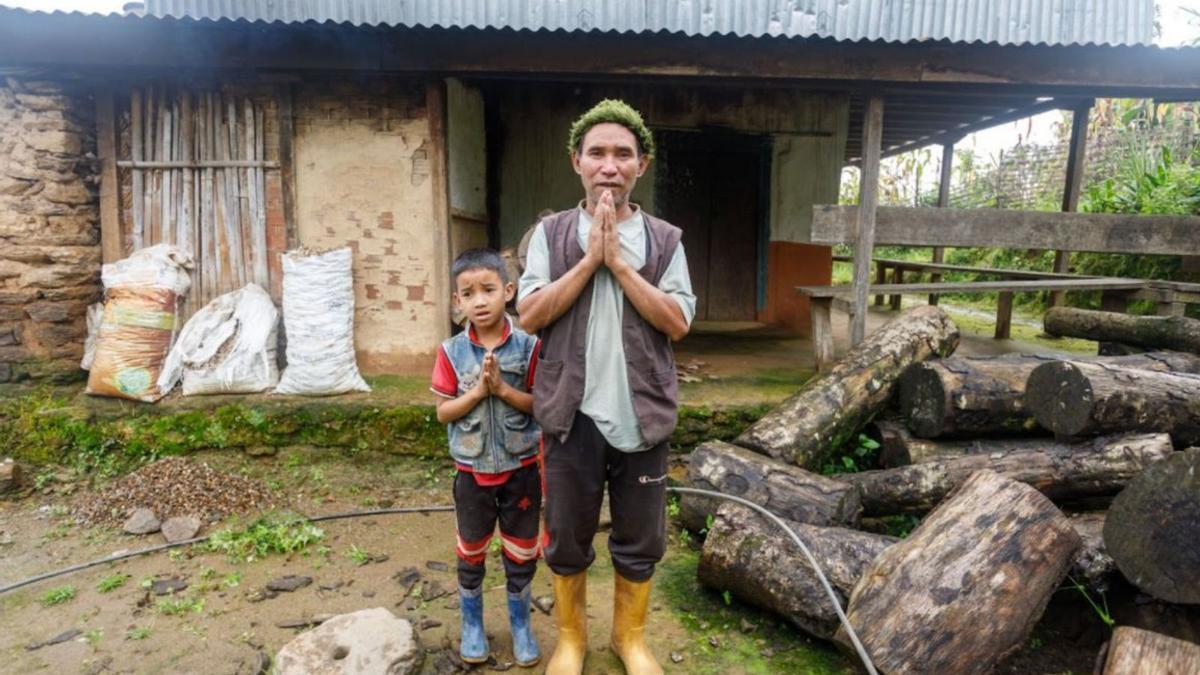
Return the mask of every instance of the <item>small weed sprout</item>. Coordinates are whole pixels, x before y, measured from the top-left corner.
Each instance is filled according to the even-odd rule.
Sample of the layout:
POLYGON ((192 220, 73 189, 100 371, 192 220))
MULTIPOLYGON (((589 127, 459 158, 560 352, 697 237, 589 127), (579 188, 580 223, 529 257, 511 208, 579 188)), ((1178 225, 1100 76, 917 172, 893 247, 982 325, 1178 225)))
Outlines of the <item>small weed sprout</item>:
POLYGON ((50 589, 43 594, 40 600, 43 606, 47 607, 54 606, 68 602, 75 598, 78 590, 72 585, 67 585, 50 589))
POLYGON ((203 611, 205 603, 204 598, 198 597, 191 598, 170 598, 159 600, 156 605, 156 610, 161 614, 169 616, 181 615, 189 612, 194 613, 199 613, 203 611))
POLYGON ((673 495, 668 499, 667 510, 668 517, 677 518, 680 514, 681 511, 680 500, 678 496, 673 495))
POLYGON ((732 605, 732 595, 730 591, 726 588, 721 595, 723 600, 726 606, 732 605))
POLYGON ((138 641, 147 639, 152 633, 152 627, 135 627, 128 631, 125 637, 126 640, 131 640, 138 641))
POLYGON ((205 550, 212 552, 224 552, 232 563, 251 562, 272 553, 288 554, 301 551, 324 538, 324 531, 303 518, 280 518, 276 516, 265 516, 254 521, 244 529, 228 528, 215 532, 204 546, 205 550))
POLYGON ((242 572, 237 571, 226 574, 222 584, 226 589, 231 589, 239 586, 242 580, 243 576, 242 572))
POLYGON ((370 563, 373 559, 372 554, 352 544, 346 553, 346 557, 353 561, 356 565, 361 566, 370 563))
POLYGON ((1072 577, 1067 578, 1073 586, 1084 598, 1104 624, 1111 629, 1115 626, 1115 622, 1108 608, 1106 594, 1102 591, 1098 591, 1100 598, 1100 603, 1096 602, 1083 584, 1072 577))
POLYGON ((93 629, 84 633, 83 637, 87 644, 94 649, 103 637, 103 629, 93 629))
POLYGON ((97 584, 97 591, 101 593, 108 593, 124 585, 131 577, 131 575, 122 573, 115 573, 104 578, 97 584))

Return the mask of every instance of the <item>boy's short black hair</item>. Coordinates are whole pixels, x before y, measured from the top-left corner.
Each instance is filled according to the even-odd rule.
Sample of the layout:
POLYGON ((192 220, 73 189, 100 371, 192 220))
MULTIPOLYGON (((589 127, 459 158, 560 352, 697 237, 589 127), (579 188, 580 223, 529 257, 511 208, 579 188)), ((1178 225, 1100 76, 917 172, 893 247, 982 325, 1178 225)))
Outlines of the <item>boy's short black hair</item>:
POLYGON ((459 254, 453 262, 451 269, 451 284, 456 286, 458 276, 464 272, 479 269, 496 271, 503 283, 507 284, 509 281, 506 267, 503 260, 497 252, 488 248, 475 248, 466 250, 459 254))

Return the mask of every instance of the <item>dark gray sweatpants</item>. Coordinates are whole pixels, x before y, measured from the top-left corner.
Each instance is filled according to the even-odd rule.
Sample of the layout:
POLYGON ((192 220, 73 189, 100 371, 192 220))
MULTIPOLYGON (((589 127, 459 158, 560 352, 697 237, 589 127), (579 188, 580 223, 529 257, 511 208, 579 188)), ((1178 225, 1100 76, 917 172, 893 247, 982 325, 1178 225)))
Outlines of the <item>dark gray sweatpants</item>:
POLYGON ((612 528, 609 538, 609 548, 614 569, 625 578, 637 582, 649 580, 665 551, 666 533, 665 495, 669 443, 665 441, 647 451, 627 453, 610 446, 590 418, 577 412, 570 432, 565 443, 547 435, 544 440, 544 507, 545 527, 543 554, 550 569, 560 575, 571 575, 586 570, 596 558, 592 540, 596 534, 606 483, 609 491, 612 528))

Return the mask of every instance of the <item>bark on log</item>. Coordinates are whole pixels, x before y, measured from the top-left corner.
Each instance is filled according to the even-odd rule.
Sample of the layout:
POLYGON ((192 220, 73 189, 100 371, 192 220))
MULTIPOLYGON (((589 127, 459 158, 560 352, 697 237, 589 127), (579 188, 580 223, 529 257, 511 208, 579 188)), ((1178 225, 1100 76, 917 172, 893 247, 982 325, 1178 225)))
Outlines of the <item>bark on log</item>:
POLYGON ((1174 316, 1135 316, 1118 313, 1061 307, 1049 309, 1044 318, 1045 333, 1056 336, 1066 336, 1106 342, 1117 342, 1153 349, 1162 349, 1200 353, 1200 320, 1174 316))
POLYGON ((1114 631, 1111 639, 1106 647, 1102 675, 1179 675, 1200 673, 1200 646, 1183 640, 1129 626, 1119 626, 1114 631))
POLYGON ((893 468, 974 455, 1036 450, 1046 447, 1051 440, 1046 437, 963 439, 931 440, 916 437, 902 424, 891 421, 876 421, 869 426, 867 433, 880 443, 878 464, 882 468, 893 468))
MULTIPOLYGON (((725 503, 718 510, 704 544, 697 572, 701 584, 720 591, 728 590, 741 601, 776 613, 811 635, 830 640, 838 626, 837 615, 817 577, 793 541, 771 521, 740 504, 725 503)), ((896 542, 896 538, 839 528, 814 526, 785 520, 812 553, 844 606, 851 591, 868 565, 886 548, 896 542)))
MULTIPOLYGON (((883 551, 867 569, 853 591, 846 615, 881 673, 948 673, 965 674, 990 672, 1001 659, 1022 646, 1069 567, 1081 541, 1065 516, 1044 496, 1033 489, 989 471, 975 472, 904 540, 883 551)), ((842 644, 850 644, 843 628, 835 636, 842 644)))
POLYGON ((974 472, 985 469, 993 471, 1013 480, 1031 485, 1056 502, 1073 503, 1091 498, 1115 495, 1133 478, 1154 462, 1168 457, 1174 448, 1166 434, 1145 434, 1096 438, 1080 444, 1066 445, 1047 440, 1041 449, 970 455, 898 468, 843 474, 836 478, 858 486, 861 490, 864 517, 928 511, 947 494, 974 472))
POLYGON ((1150 467, 1132 481, 1114 500, 1103 529, 1104 541, 1117 566, 1129 581, 1148 594, 1171 603, 1200 604, 1200 448, 1191 448, 1150 467))
POLYGON ((1108 553, 1104 544, 1102 532, 1106 516, 1104 512, 1092 512, 1070 515, 1070 523, 1081 538, 1082 545, 1075 558, 1069 575, 1090 589, 1101 591, 1107 591, 1109 579, 1116 570, 1115 562, 1108 553))
MULTIPOLYGON (((908 420, 909 427, 916 436, 924 438, 964 437, 1035 432, 1039 429, 1032 414, 1024 408, 1023 397, 1029 376, 1039 365, 1063 359, 1041 355, 1011 355, 997 358, 954 358, 918 364, 910 367, 900 379, 898 395, 900 411, 908 420)), ((1105 364, 1165 372, 1200 373, 1200 357, 1182 352, 1158 352, 1102 359, 1105 364)))
POLYGON ((1200 442, 1200 375, 1148 371, 1079 361, 1058 361, 1036 367, 1028 379, 1025 407, 1035 415, 1039 424, 1063 438, 1081 437, 1120 432, 1168 432, 1181 447, 1200 442))
POLYGON ((920 306, 905 312, 869 336, 827 372, 815 377, 798 392, 750 427, 736 440, 737 444, 805 468, 816 469, 830 454, 858 432, 888 400, 900 375, 910 364, 948 355, 958 346, 959 330, 943 311, 933 306, 920 306))
MULTIPOLYGON (((711 441, 696 448, 690 456, 688 479, 691 487, 725 493, 747 499, 788 520, 819 526, 857 526, 861 509, 861 496, 854 486, 776 461, 743 448, 720 441, 711 441)), ((715 515, 722 502, 709 498, 684 494, 681 500, 680 514, 685 526, 695 531, 705 528, 708 514, 715 515)))

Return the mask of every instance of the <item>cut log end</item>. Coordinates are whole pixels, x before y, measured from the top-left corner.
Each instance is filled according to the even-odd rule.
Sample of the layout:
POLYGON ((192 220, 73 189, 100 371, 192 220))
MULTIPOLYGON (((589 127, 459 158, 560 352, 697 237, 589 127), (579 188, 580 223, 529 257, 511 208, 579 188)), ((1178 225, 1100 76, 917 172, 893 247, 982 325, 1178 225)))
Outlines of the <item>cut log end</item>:
POLYGON ((1039 425, 1064 437, 1074 437, 1089 425, 1093 393, 1090 381, 1074 364, 1059 361, 1047 363, 1035 368, 1029 377, 1026 388, 1026 409, 1033 413, 1039 425))
POLYGON ((1114 500, 1103 529, 1104 543, 1121 572, 1135 585, 1148 594, 1171 603, 1200 604, 1200 447, 1173 454, 1163 461, 1150 466, 1131 482, 1114 500))
POLYGON ((923 364, 917 364, 907 370, 901 379, 899 390, 899 404, 901 412, 909 421, 909 427, 916 436, 923 438, 934 438, 942 433, 942 421, 946 418, 947 394, 941 378, 935 371, 923 364))

